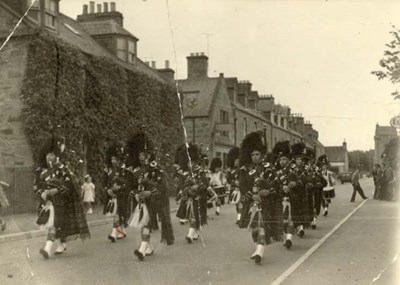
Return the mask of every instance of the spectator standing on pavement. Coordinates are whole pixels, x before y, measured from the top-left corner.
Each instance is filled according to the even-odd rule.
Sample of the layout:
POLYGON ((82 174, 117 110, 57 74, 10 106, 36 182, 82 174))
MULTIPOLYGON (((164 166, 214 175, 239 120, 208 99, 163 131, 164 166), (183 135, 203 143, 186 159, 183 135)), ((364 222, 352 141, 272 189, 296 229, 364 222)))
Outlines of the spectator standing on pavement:
POLYGON ((359 182, 360 175, 359 174, 359 170, 357 167, 356 169, 352 176, 353 193, 351 199, 350 203, 351 202, 355 202, 356 193, 358 192, 361 197, 365 200, 366 199, 368 199, 368 197, 366 197, 361 186, 359 182))
MULTIPOLYGON (((5 192, 9 187, 9 184, 5 183, 7 182, 0 181, 0 214, 2 210, 3 209, 9 207, 9 205, 10 205, 5 192)), ((6 227, 6 223, 0 216, 0 227, 1 231, 4 231, 6 227)))
POLYGON ((95 200, 95 186, 92 182, 92 180, 91 176, 87 175, 85 177, 85 181, 82 186, 81 188, 82 190, 82 199, 85 205, 87 210, 87 214, 91 214, 93 213, 92 204, 95 200))
POLYGON ((393 197, 393 192, 394 178, 394 172, 392 168, 388 159, 387 158, 384 162, 384 168, 382 172, 381 183, 381 194, 380 199, 382 200, 391 201, 393 197))
POLYGON ((380 164, 375 164, 372 172, 375 189, 374 194, 374 199, 379 199, 380 195, 380 186, 379 181, 382 171, 380 164))

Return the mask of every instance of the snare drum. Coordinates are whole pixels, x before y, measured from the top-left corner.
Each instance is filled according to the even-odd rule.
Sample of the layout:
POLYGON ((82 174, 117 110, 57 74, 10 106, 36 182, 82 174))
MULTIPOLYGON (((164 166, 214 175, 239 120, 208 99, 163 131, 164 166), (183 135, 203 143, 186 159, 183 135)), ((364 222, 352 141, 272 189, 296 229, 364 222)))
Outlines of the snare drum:
POLYGON ((218 197, 219 200, 222 205, 226 204, 225 203, 226 190, 225 186, 218 186, 213 188, 218 197))
POLYGON ((334 187, 330 186, 328 186, 323 188, 323 199, 328 200, 330 199, 335 198, 335 191, 334 187))

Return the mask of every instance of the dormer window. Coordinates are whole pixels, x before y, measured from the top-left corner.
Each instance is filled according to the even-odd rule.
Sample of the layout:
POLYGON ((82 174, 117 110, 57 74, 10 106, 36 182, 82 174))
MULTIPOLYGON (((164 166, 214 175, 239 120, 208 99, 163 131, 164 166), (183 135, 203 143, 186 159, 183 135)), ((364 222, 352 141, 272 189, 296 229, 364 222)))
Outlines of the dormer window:
POLYGON ((136 51, 135 42, 131 40, 128 40, 128 62, 133 63, 135 62, 136 51))
POLYGON ((57 9, 57 5, 56 0, 45 0, 45 24, 46 26, 51 28, 55 28, 56 23, 57 9))
POLYGON ((32 7, 29 13, 29 16, 35 20, 39 22, 44 26, 51 29, 56 29, 56 19, 58 11, 58 0, 37 0, 35 3, 34 0, 27 0, 27 7, 28 7, 33 3, 32 7))
POLYGON ((126 46, 126 39, 124 38, 117 38, 117 57, 124 61, 128 60, 127 59, 126 46))

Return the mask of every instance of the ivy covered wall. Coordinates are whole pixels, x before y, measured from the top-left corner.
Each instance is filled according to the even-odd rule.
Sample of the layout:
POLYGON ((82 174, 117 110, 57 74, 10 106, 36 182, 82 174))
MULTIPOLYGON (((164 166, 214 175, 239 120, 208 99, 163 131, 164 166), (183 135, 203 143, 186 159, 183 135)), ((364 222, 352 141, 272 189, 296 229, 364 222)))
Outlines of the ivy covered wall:
POLYGON ((32 149, 34 162, 38 162, 38 154, 43 143, 52 133, 54 128, 59 125, 61 133, 67 138, 67 148, 75 151, 76 157, 86 157, 88 171, 97 181, 105 166, 105 152, 109 144, 115 139, 126 141, 128 137, 138 131, 144 126, 147 134, 156 147, 160 149, 162 154, 173 154, 176 147, 183 142, 178 100, 174 86, 156 80, 144 74, 125 69, 108 59, 95 57, 83 53, 79 50, 45 34, 39 34, 29 45, 26 71, 21 94, 23 108, 24 130, 32 149))

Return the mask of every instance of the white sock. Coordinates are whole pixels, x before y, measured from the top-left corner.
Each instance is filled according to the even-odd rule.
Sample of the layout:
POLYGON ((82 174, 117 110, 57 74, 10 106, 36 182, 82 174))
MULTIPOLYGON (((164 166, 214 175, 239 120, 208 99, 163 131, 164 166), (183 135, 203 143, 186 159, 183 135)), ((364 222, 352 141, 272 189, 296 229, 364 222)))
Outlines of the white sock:
POLYGON ((189 230, 187 237, 191 238, 192 240, 193 238, 196 230, 195 229, 195 228, 190 227, 189 230))
POLYGON ((145 254, 145 253, 148 247, 148 242, 144 241, 142 241, 139 249, 139 252, 143 254, 144 256, 145 254))
POLYGON ((237 220, 239 221, 241 218, 241 214, 239 214, 241 213, 237 214, 237 220))
POLYGON ((112 231, 111 236, 115 238, 117 238, 118 232, 117 233, 117 228, 113 228, 112 231))
POLYGON ((264 245, 260 244, 257 244, 255 254, 261 256, 259 257, 263 257, 264 251, 264 245))
POLYGON ((286 236, 286 240, 292 240, 292 237, 293 235, 289 233, 287 233, 286 236))
POLYGON ((315 216, 313 219, 313 224, 316 225, 317 218, 315 216))
POLYGON ((154 250, 151 244, 149 242, 147 248, 145 252, 147 254, 151 254, 153 251, 154 250))
POLYGON ((217 206, 216 211, 219 212, 220 212, 220 208, 221 207, 217 206))
POLYGON ((53 241, 47 240, 45 245, 44 249, 49 255, 50 256, 51 249, 53 244, 53 241))
POLYGON ((60 243, 59 244, 56 250, 54 251, 59 252, 64 252, 65 248, 66 248, 66 244, 61 242, 61 240, 59 239, 56 240, 60 243))

